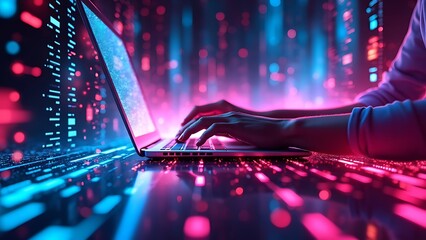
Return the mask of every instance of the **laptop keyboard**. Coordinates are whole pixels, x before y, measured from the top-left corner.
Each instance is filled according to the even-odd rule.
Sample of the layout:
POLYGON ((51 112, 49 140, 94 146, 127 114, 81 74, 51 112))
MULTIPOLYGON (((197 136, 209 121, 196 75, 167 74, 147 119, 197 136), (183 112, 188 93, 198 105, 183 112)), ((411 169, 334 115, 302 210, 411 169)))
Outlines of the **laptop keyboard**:
POLYGON ((196 144, 196 138, 192 138, 187 140, 187 141, 183 143, 179 142, 176 142, 176 140, 172 140, 163 147, 162 146, 161 150, 226 150, 225 146, 219 139, 215 138, 208 139, 203 145, 198 147, 196 144))

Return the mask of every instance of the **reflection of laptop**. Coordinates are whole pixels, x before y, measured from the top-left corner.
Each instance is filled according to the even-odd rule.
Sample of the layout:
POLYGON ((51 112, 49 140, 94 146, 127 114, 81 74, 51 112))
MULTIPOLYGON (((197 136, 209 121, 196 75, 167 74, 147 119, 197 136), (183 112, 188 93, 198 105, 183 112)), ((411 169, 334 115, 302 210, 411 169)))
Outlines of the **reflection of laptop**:
POLYGON ((161 139, 154 123, 151 118, 149 109, 144 99, 143 93, 122 40, 95 6, 88 0, 78 0, 78 5, 79 9, 92 41, 102 60, 101 60, 107 78, 116 102, 129 134, 135 147, 139 155, 150 157, 176 157, 199 156, 218 156, 222 157, 233 156, 307 156, 310 152, 292 148, 285 150, 262 150, 233 140, 231 141, 220 142, 217 138, 208 140, 206 144, 199 148, 195 146, 195 139, 190 139, 185 143, 176 143, 171 139, 161 139))

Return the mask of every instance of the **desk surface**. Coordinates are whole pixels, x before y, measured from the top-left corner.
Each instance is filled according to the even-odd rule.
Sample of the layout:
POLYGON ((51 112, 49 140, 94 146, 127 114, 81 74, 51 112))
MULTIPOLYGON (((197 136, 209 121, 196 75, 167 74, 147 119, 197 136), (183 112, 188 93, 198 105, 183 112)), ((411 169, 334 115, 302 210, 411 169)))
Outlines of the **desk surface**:
MULTIPOLYGON (((151 239, 194 238, 225 239, 316 239, 426 239, 426 161, 396 162, 316 154, 302 159, 253 159, 213 160, 203 159, 142 161, 134 154, 127 157, 99 159, 92 164, 85 160, 85 169, 81 169, 67 175, 64 182, 47 194, 42 192, 31 199, 9 209, 1 208, 0 229, 3 237, 47 239, 52 237, 67 236, 71 238, 122 239, 134 238, 151 239), (10 227, 6 220, 14 217, 23 218, 17 213, 27 210, 33 212, 36 206, 30 204, 40 204, 41 210, 26 222, 22 221, 10 227)), ((4 205, 7 199, 3 196, 0 201, 4 205)))

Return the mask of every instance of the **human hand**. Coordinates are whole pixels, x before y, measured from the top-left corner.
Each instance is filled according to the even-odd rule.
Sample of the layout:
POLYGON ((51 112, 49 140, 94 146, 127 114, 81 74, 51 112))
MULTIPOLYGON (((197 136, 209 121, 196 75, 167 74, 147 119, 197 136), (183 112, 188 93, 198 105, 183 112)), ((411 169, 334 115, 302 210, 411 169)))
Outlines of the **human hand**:
POLYGON ((195 106, 183 121, 180 125, 184 126, 193 120, 196 120, 201 117, 206 116, 216 115, 228 112, 235 111, 239 111, 243 110, 225 100, 221 100, 216 102, 204 105, 199 106, 195 106))
POLYGON ((220 115, 200 117, 199 119, 188 124, 181 130, 181 134, 177 138, 178 141, 185 141, 193 134, 205 128, 206 130, 199 139, 196 144, 200 146, 205 143, 206 140, 214 135, 219 136, 227 136, 252 145, 263 148, 280 148, 287 147, 288 139, 291 135, 290 131, 287 131, 289 120, 284 120, 261 117, 237 112, 228 112, 220 115))

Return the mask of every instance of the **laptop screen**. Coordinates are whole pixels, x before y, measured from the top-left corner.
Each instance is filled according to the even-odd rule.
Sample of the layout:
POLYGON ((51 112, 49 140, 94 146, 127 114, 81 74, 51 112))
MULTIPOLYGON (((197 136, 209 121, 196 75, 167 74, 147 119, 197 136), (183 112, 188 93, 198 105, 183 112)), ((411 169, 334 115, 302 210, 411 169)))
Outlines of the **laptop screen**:
POLYGON ((134 137, 138 137, 155 131, 155 127, 151 118, 145 101, 144 100, 142 93, 123 42, 101 19, 82 2, 83 7, 94 36, 98 45, 111 78, 123 108, 134 137))

